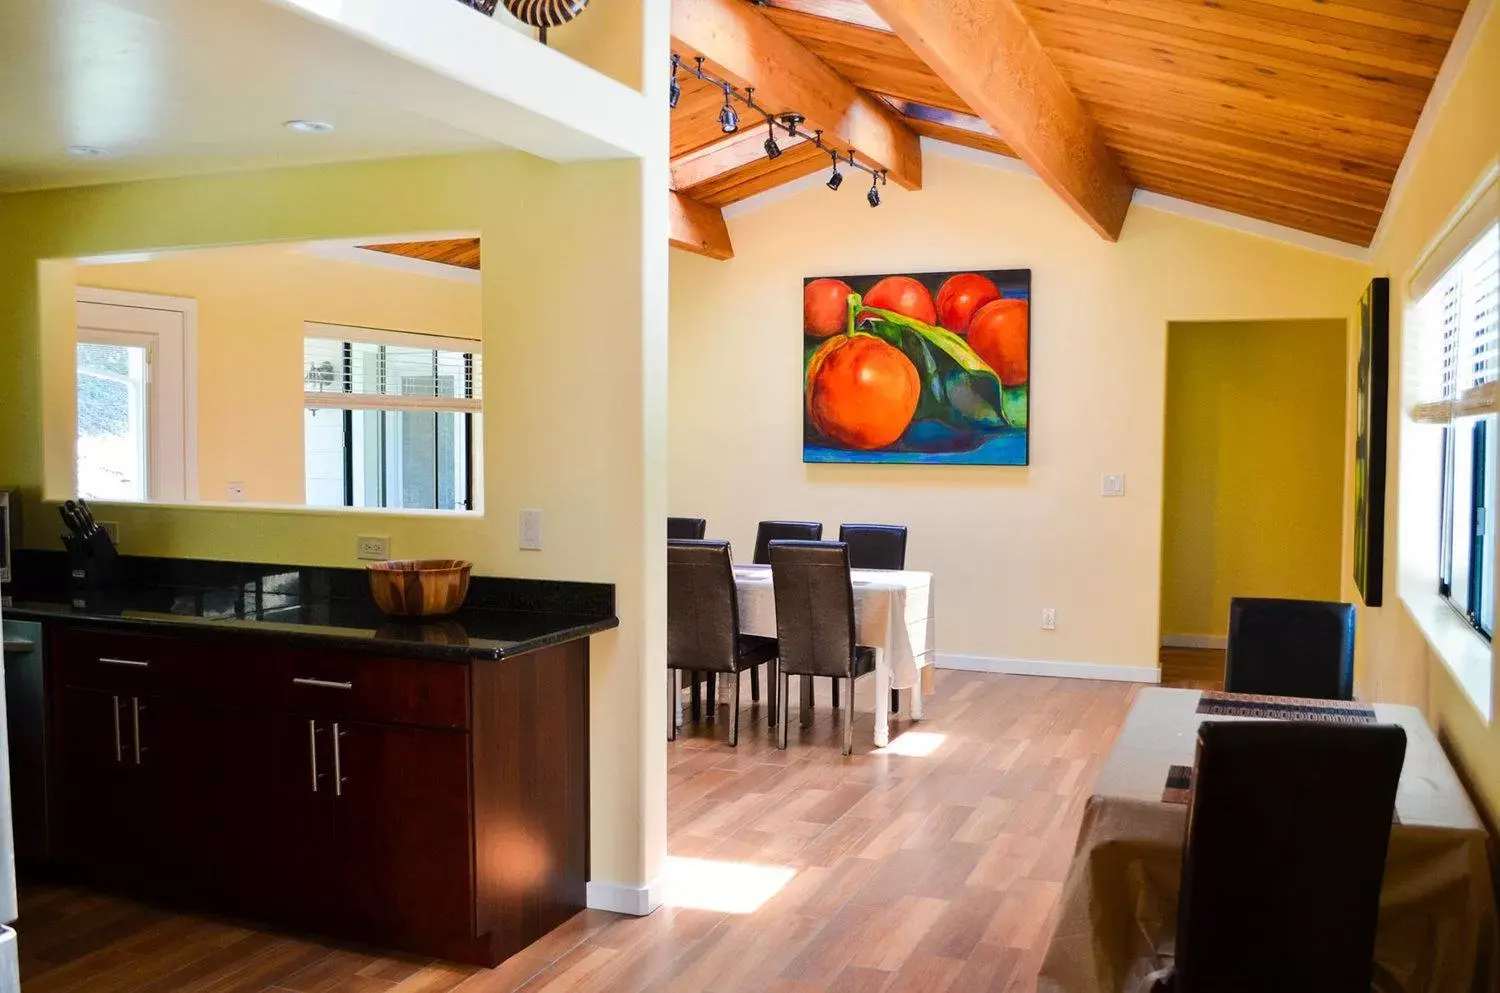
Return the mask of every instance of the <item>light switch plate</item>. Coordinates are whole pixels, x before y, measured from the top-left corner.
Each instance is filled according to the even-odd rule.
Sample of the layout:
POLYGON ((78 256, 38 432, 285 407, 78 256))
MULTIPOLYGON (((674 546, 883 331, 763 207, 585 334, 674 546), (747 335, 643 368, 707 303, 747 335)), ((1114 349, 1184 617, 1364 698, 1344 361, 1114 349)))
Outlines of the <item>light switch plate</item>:
POLYGON ((540 510, 531 509, 520 511, 520 538, 519 547, 523 550, 542 550, 542 514, 540 510))
POLYGON ((358 535, 357 540, 357 558, 364 560, 384 561, 389 559, 389 537, 381 535, 358 535))
POLYGON ((1051 607, 1042 608, 1041 617, 1041 628, 1045 630, 1056 630, 1056 609, 1051 607))
POLYGON ((1125 474, 1106 474, 1102 477, 1101 486, 1101 495, 1107 497, 1122 497, 1125 492, 1125 474))

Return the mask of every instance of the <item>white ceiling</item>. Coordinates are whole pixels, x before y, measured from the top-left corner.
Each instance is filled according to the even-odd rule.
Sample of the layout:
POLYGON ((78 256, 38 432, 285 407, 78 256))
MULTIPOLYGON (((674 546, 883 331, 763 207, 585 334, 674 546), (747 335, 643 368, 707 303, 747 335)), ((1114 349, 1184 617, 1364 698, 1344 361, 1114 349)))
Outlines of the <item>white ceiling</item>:
POLYGON ((539 49, 544 59, 557 55, 452 0, 341 0, 332 17, 309 0, 0 0, 0 192, 285 165, 466 151, 510 145, 547 155, 549 141, 565 153, 588 143, 525 107, 404 56, 397 45, 362 35, 337 19, 343 10, 402 29, 388 11, 419 19, 430 35, 434 25, 472 45, 477 40, 498 55, 514 44, 539 49), (337 128, 329 134, 299 134, 282 126, 291 119, 326 120, 337 128), (67 151, 74 144, 107 148, 107 158, 78 158, 67 151))

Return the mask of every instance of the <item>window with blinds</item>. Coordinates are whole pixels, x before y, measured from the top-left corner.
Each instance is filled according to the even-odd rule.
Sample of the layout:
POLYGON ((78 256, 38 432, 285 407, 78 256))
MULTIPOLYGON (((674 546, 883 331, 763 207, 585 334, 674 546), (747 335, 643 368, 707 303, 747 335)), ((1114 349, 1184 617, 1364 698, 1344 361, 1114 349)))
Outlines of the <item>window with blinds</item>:
POLYGON ((399 509, 473 510, 477 456, 475 415, 482 410, 479 343, 471 340, 307 322, 305 328, 304 361, 306 500, 309 505, 399 509))
POLYGON ((1442 427, 1441 532, 1439 575, 1440 591, 1487 637, 1493 631, 1493 544, 1497 432, 1496 414, 1500 409, 1500 225, 1491 224, 1424 288, 1417 304, 1418 356, 1415 403, 1409 413, 1415 421, 1442 427))

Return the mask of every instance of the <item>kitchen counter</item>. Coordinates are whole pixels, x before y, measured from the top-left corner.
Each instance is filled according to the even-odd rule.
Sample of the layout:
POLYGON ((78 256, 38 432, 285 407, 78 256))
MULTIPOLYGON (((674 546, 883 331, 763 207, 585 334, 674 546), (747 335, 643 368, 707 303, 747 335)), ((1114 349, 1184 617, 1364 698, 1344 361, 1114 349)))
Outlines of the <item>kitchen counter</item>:
POLYGON ((613 611, 613 587, 597 584, 473 577, 465 606, 453 615, 424 621, 395 618, 381 613, 370 598, 363 570, 127 557, 120 582, 106 590, 68 591, 64 559, 45 553, 27 552, 29 582, 6 609, 7 616, 38 621, 67 621, 135 628, 167 627, 271 635, 321 641, 337 648, 385 652, 406 657, 445 660, 498 660, 595 634, 619 626, 613 611))

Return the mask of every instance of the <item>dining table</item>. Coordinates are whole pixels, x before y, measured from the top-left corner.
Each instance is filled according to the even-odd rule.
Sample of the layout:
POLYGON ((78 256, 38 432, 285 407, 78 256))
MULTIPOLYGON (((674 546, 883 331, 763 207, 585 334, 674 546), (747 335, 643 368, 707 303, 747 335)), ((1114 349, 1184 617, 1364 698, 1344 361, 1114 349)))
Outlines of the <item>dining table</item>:
POLYGON ((1138 990, 1149 974, 1171 965, 1182 855, 1199 723, 1205 720, 1285 719, 1400 724, 1407 740, 1381 894, 1375 953, 1375 990, 1381 993, 1466 993, 1497 990, 1496 916, 1485 829, 1445 753, 1417 708, 1405 705, 1245 696, 1212 691, 1150 687, 1139 691, 1089 796, 1060 899, 1058 919, 1041 968, 1037 989, 1054 993, 1117 993, 1138 990))
MULTIPOLYGON (((854 602, 856 643, 876 649, 874 745, 879 749, 889 745, 890 689, 910 691, 910 716, 914 722, 923 718, 923 671, 935 662, 933 575, 926 571, 855 569, 849 570, 854 602)), ((774 589, 770 565, 743 564, 733 566, 742 634, 774 638, 777 634, 774 589)), ((800 678, 803 706, 811 706, 812 679, 800 678)), ((727 690, 727 680, 721 682, 721 694, 727 690)))

